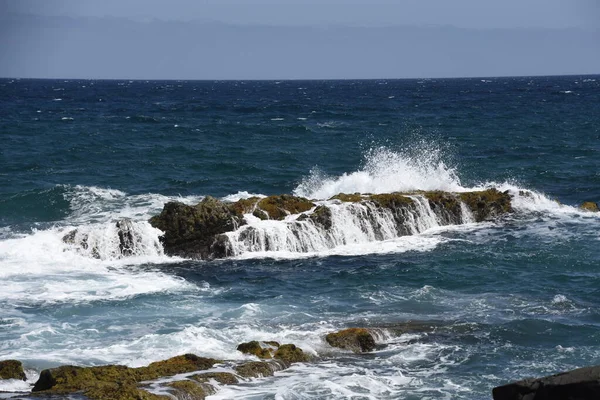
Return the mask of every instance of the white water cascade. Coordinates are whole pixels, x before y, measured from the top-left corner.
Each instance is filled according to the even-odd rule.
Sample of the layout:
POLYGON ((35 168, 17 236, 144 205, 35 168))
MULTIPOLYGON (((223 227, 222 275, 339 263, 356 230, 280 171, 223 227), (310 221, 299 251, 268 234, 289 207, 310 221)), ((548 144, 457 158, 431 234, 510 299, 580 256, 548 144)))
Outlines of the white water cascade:
POLYGON ((249 214, 244 216, 248 224, 232 232, 226 232, 234 257, 250 252, 272 252, 317 253, 341 246, 352 245, 395 239, 402 236, 420 234, 432 228, 448 225, 470 223, 475 220, 466 205, 462 204, 460 215, 450 217, 445 210, 432 210, 428 199, 420 195, 411 195, 413 203, 402 207, 392 208, 379 207, 368 200, 358 203, 331 201, 320 202, 319 206, 307 213, 305 217, 290 214, 284 221, 261 220, 249 214))

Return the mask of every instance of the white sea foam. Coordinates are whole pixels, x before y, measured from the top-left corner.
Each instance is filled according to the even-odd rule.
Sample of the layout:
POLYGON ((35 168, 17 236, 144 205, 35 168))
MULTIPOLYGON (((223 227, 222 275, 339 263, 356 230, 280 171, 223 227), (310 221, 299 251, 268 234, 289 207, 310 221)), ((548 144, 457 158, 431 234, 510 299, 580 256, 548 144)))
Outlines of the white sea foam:
POLYGON ((221 200, 227 202, 236 202, 243 199, 247 199, 253 197, 257 197, 261 198, 266 197, 266 196, 262 194, 250 193, 246 191, 239 191, 239 192, 222 197, 221 200))
POLYGON ((161 248, 155 246, 157 239, 157 232, 152 232, 153 228, 143 223, 140 228, 153 243, 147 246, 142 245, 138 253, 130 257, 120 259, 117 255, 116 243, 105 233, 113 228, 104 225, 78 228, 89 231, 90 237, 88 251, 63 242, 62 238, 69 230, 57 228, 33 233, 24 237, 0 241, 0 278, 4 283, 0 297, 0 301, 15 304, 38 304, 60 302, 83 302, 101 300, 121 299, 141 294, 168 291, 190 290, 195 287, 179 278, 156 271, 131 269, 128 265, 175 262, 179 260, 164 256, 161 248), (101 259, 92 258, 87 252, 96 247, 101 259))
POLYGON ((77 225, 98 222, 107 222, 122 218, 130 218, 134 220, 146 220, 160 212, 167 201, 178 201, 190 205, 195 204, 202 200, 203 196, 168 196, 152 193, 135 195, 131 195, 116 189, 77 185, 78 186, 64 186, 65 190, 64 198, 70 203, 71 212, 65 222, 77 225))
POLYGON ((443 160, 443 153, 441 149, 433 145, 424 144, 405 151, 394 151, 384 147, 380 147, 367 151, 364 167, 357 171, 336 177, 329 177, 316 168, 294 189, 294 194, 315 199, 327 199, 339 193, 385 193, 405 191, 426 190, 465 191, 461 184, 454 168, 448 166, 443 160))
POLYGON ((64 196, 70 203, 71 212, 61 225, 44 230, 35 230, 30 234, 2 234, 4 240, 0 240, 0 278, 5 284, 0 296, 0 302, 25 305, 61 302, 87 302, 91 301, 121 299, 148 293, 194 290, 195 286, 187 283, 182 279, 146 268, 142 270, 130 266, 178 262, 182 259, 165 256, 158 238, 161 232, 146 221, 149 217, 158 213, 166 201, 175 199, 189 203, 195 202, 201 197, 176 198, 153 194, 130 196, 119 190, 82 186, 65 186, 64 196), (132 241, 127 257, 123 257, 116 221, 125 218, 132 218, 127 224, 132 241), (66 235, 70 235, 70 240, 63 240, 66 235))

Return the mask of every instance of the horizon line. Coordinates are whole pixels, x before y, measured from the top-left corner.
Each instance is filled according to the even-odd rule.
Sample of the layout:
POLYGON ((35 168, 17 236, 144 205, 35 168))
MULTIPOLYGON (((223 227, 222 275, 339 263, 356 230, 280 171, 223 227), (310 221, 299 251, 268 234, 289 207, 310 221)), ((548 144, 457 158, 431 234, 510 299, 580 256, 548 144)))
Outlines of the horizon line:
POLYGON ((125 80, 134 81, 180 81, 213 82, 217 81, 224 82, 257 81, 269 82, 286 81, 370 81, 393 80, 424 80, 443 79, 447 80, 456 79, 488 79, 521 78, 568 77, 600 76, 600 71, 593 73, 570 73, 564 74, 514 75, 480 76, 420 77, 390 78, 291 78, 78 78, 56 77, 26 77, 0 76, 0 80, 6 80, 10 79, 17 80, 70 80, 74 81, 78 80, 85 81, 121 81, 125 80))

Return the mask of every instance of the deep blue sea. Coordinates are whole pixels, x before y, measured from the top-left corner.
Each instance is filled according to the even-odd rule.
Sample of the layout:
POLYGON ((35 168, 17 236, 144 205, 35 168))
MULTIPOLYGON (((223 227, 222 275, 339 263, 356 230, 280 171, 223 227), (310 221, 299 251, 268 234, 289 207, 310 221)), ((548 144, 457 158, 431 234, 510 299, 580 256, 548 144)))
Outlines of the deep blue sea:
MULTIPOLYGON (((565 76, 465 79, 306 81, 186 81, 0 80, 0 359, 21 359, 27 370, 29 382, 0 381, 0 391, 28 391, 42 369, 63 364, 94 365, 114 363, 138 366, 188 352, 232 361, 250 358, 235 350, 238 343, 251 340, 274 340, 298 345, 318 359, 263 378, 222 387, 212 399, 491 399, 491 388, 510 381, 600 363, 600 215, 577 209, 583 201, 600 202, 600 76, 565 76), (171 199, 194 204, 207 195, 230 200, 259 195, 290 193, 324 201, 337 193, 375 193, 438 189, 458 192, 492 186, 512 193, 515 213, 496 221, 426 229, 423 233, 378 242, 357 236, 356 241, 325 250, 301 253, 285 248, 275 252, 246 252, 228 260, 196 261, 165 256, 157 244, 159 232, 146 222, 171 199), (328 346, 325 334, 346 327, 384 327, 409 321, 437 325, 435 332, 414 332, 398 336, 382 334, 375 353, 355 354, 328 346), (124 217, 133 219, 148 245, 130 258, 115 252, 114 222, 124 217), (99 260, 61 240, 74 227, 91 235, 99 249, 99 260)), ((286 221, 267 221, 275 231, 286 221)))

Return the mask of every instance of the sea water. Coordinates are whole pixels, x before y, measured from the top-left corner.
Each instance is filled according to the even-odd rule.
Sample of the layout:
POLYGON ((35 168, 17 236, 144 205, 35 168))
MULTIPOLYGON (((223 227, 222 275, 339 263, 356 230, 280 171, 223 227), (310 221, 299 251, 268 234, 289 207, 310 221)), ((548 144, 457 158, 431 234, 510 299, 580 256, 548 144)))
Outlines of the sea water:
POLYGON ((114 363, 137 366, 185 353, 228 360, 250 359, 235 349, 237 344, 254 339, 294 343, 317 358, 315 362, 298 364, 273 376, 221 387, 214 399, 488 399, 492 387, 529 376, 539 376, 597 363, 600 357, 600 215, 579 210, 582 201, 600 201, 600 76, 338 81, 186 81, 0 80, 0 345, 0 359, 21 359, 29 381, 0 381, 0 391, 27 392, 43 368, 67 364, 87 366, 114 363), (256 233, 253 246, 238 239, 235 258, 203 262, 164 255, 157 230, 147 222, 168 200, 194 204, 209 195, 228 201, 284 193, 303 196, 330 207, 338 230, 330 237, 308 230, 300 240, 289 240, 287 221, 247 220, 256 233), (461 225, 442 226, 424 209, 408 236, 397 237, 386 225, 386 215, 379 215, 378 236, 362 225, 360 207, 327 200, 337 193, 386 193, 396 191, 439 190, 459 192, 495 187, 512 195, 514 213, 491 222, 474 223, 465 209, 461 225), (323 338, 328 332, 355 326, 379 328, 377 351, 359 355, 329 346, 323 338), (130 257, 120 255, 115 220, 129 218, 140 242, 130 257), (389 327, 408 322, 434 324, 435 330, 394 335, 389 327), (61 240, 75 228, 95 244, 86 250, 61 240), (276 247, 259 246, 267 237, 276 247))

